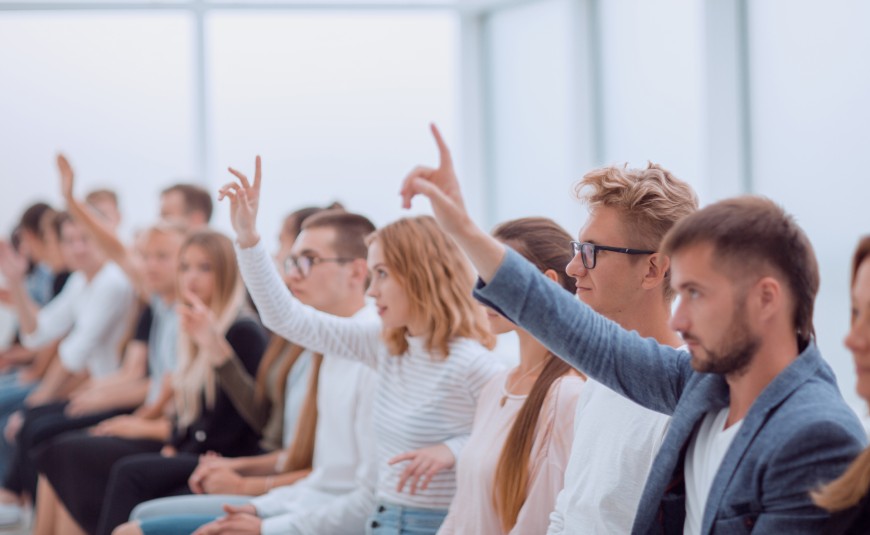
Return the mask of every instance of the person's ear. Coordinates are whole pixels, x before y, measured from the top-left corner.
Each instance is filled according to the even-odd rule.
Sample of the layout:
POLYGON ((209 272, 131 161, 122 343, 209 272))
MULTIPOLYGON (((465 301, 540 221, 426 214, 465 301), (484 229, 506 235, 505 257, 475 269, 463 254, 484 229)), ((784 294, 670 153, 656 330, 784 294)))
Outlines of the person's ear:
POLYGON ((775 277, 767 276, 760 279, 754 286, 752 291, 762 320, 768 320, 779 312, 784 305, 784 294, 780 283, 775 277))
POLYGON ((558 273, 554 270, 553 269, 549 269, 543 272, 544 276, 557 283, 559 283, 559 277, 558 273))
POLYGON ((649 290, 659 286, 664 283, 666 277, 670 269, 670 257, 661 253, 654 253, 649 255, 644 264, 645 268, 642 283, 642 288, 649 290))

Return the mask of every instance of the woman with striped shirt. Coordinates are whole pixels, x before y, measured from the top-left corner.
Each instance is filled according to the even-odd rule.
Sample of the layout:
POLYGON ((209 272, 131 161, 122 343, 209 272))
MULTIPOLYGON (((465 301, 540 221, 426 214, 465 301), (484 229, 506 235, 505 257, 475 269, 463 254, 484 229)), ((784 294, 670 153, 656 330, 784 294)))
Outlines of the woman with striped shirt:
MULTIPOLYGON (((368 262, 372 280, 367 294, 374 300, 383 325, 374 328, 353 318, 337 318, 301 304, 284 287, 255 228, 261 181, 260 161, 258 157, 253 185, 238 171, 230 170, 239 180, 222 187, 219 198, 229 197, 232 223, 236 232, 240 266, 246 284, 266 326, 287 339, 321 353, 350 357, 372 367, 378 375, 373 416, 378 458, 377 506, 365 529, 372 534, 429 534, 437 532, 456 490, 454 463, 469 436, 480 389, 500 370, 488 350, 494 343, 484 311, 471 297, 474 275, 467 261, 450 238, 443 233, 431 217, 403 218, 370 235, 368 262)), ((344 258, 319 258, 318 262, 343 262, 344 258)))

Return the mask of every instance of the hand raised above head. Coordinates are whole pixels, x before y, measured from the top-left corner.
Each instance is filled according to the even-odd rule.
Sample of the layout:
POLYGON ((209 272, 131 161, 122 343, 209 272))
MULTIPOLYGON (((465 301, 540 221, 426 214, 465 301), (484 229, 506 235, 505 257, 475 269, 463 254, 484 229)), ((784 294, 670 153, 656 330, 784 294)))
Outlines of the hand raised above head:
POLYGON ((403 208, 410 208, 412 198, 420 193, 430 200, 435 217, 444 230, 452 234, 460 231, 471 222, 466 210, 450 152, 439 131, 433 123, 430 127, 439 151, 439 164, 438 168, 419 166, 412 170, 403 180, 400 192, 403 200, 403 208))
POLYGON ((249 181, 247 176, 232 168, 227 169, 239 180, 225 184, 219 191, 218 201, 229 198, 230 206, 231 223, 237 235, 237 241, 242 248, 253 247, 259 240, 259 236, 256 230, 256 220, 259 204, 261 180, 261 159, 258 155, 255 160, 255 173, 252 185, 249 181))
POLYGON ((57 154, 57 163, 60 175, 61 183, 61 191, 64 198, 69 199, 73 197, 74 177, 74 172, 66 157, 62 154, 57 154))

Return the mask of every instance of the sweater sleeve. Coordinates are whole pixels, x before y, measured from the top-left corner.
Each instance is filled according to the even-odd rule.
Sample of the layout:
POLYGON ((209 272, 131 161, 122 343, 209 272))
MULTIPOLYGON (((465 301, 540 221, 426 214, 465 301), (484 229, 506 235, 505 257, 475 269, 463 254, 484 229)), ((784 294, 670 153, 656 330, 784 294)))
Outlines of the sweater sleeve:
POLYGON ((263 244, 259 243, 253 247, 244 249, 236 247, 241 272, 246 285, 257 307, 265 326, 282 337, 318 353, 340 356, 359 361, 373 367, 377 367, 377 355, 382 344, 380 322, 373 322, 369 319, 356 317, 347 318, 334 316, 317 310, 301 303, 293 296, 281 280, 271 259, 263 244))
POLYGON ((668 415, 672 414, 684 388, 693 373, 689 354, 684 351, 660 344, 652 338, 642 338, 636 331, 628 332, 616 323, 595 312, 588 306, 542 275, 538 269, 508 247, 503 263, 488 284, 479 283, 475 293, 477 297, 531 333, 554 353, 589 376, 643 406, 668 415))
POLYGON ((255 397, 255 379, 247 370, 240 360, 234 355, 216 369, 217 375, 223 389, 238 412, 253 429, 260 431, 264 429, 269 418, 272 403, 268 397, 258 401, 255 397))

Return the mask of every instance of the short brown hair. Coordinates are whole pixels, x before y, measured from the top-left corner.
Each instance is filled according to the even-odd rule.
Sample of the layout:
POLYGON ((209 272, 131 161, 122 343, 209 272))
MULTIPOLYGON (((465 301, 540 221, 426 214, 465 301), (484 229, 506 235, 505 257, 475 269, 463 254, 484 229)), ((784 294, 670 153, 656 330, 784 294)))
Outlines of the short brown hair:
POLYGON ((715 203, 687 217, 675 225, 665 238, 661 248, 668 254, 672 255, 693 245, 708 244, 713 245, 716 262, 738 276, 758 273, 771 268, 785 280, 794 300, 793 322, 802 351, 814 335, 813 309, 820 282, 818 263, 809 239, 792 217, 770 199, 756 196, 744 196, 715 203))
POLYGON ((331 209, 320 211, 306 218, 302 225, 302 230, 317 228, 333 228, 336 232, 333 246, 337 255, 346 258, 366 258, 368 250, 366 242, 366 237, 374 232, 376 227, 370 220, 361 215, 344 211, 343 209, 331 209))
POLYGON ((205 216, 206 222, 210 221, 213 210, 213 204, 211 196, 207 190, 200 186, 189 184, 177 184, 164 189, 160 196, 175 192, 180 193, 184 200, 185 209, 186 213, 197 211, 202 213, 205 216))
MULTIPOLYGON (((645 169, 631 169, 625 165, 600 168, 589 172, 574 187, 576 197, 587 205, 590 211, 602 206, 617 209, 629 230, 624 246, 658 251, 665 235, 677 221, 696 211, 698 207, 698 198, 691 186, 657 164, 649 162, 645 169)), ((666 299, 673 299, 674 293, 669 283, 669 271, 664 278, 664 292, 666 299)))

